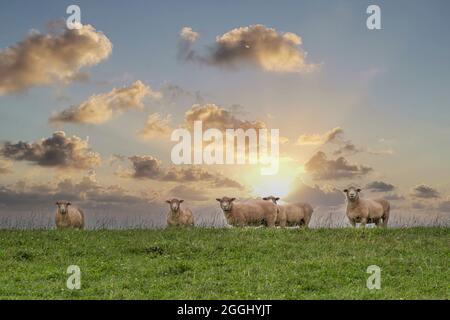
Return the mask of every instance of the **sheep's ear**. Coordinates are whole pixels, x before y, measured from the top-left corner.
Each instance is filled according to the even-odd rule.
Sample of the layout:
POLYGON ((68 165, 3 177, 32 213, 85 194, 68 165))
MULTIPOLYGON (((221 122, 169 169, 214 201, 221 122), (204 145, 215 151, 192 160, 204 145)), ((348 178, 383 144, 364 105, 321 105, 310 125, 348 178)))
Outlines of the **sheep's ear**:
POLYGON ((359 187, 356 191, 358 192, 358 193, 362 191, 359 187))
POLYGON ((261 199, 265 200, 269 200, 268 199, 267 197, 265 197, 261 199))
POLYGON ((235 200, 237 198, 231 198, 230 201, 231 202, 235 200))
POLYGON ((275 198, 276 202, 277 201, 281 199, 278 197, 275 198))
POLYGON ((346 193, 348 192, 348 189, 344 189, 343 192, 346 193))
POLYGON ((181 203, 185 201, 182 199, 178 201, 181 203))
POLYGON ((216 198, 217 201, 220 202, 221 202, 221 199, 220 198, 216 198))
POLYGON ((167 201, 165 202, 170 204, 172 202, 169 200, 165 200, 167 201))
POLYGON ((58 206, 59 204, 59 202, 54 202, 56 203, 54 204, 58 206))
POLYGON ((67 202, 67 206, 72 205, 71 202, 67 202))

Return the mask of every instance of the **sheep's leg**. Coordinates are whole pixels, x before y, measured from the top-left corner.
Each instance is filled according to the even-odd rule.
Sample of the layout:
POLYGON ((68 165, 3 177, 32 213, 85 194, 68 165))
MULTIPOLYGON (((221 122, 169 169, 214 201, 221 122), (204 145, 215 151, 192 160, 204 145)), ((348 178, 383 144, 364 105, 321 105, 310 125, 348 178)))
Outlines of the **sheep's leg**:
POLYGON ((301 229, 306 228, 306 223, 304 219, 300 219, 299 224, 299 228, 301 229))
POLYGON ((267 227, 274 227, 275 225, 275 219, 269 218, 267 220, 266 218, 266 223, 267 227))
POLYGON ((386 228, 387 226, 389 215, 389 211, 386 213, 385 213, 382 219, 382 227, 386 228))
POLYGON ((374 222, 377 228, 381 226, 381 218, 377 219, 375 219, 374 222))
POLYGON ((367 218, 362 218, 360 222, 360 226, 361 228, 365 228, 367 223, 367 218))
POLYGON ((350 222, 353 228, 356 228, 356 223, 355 219, 350 219, 350 222))
POLYGON ((311 217, 308 217, 304 219, 305 224, 304 226, 307 230, 309 227, 309 225, 311 217))

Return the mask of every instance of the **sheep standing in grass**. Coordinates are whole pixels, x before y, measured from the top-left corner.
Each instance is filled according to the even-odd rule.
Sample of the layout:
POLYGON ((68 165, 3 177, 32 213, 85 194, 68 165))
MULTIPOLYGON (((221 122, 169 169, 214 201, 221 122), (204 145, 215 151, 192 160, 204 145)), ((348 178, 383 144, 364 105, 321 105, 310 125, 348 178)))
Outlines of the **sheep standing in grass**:
POLYGON ((347 207, 346 214, 352 225, 354 228, 356 225, 356 223, 361 223, 362 228, 368 223, 375 223, 377 227, 381 226, 386 227, 388 222, 390 211, 390 205, 388 201, 383 199, 364 199, 360 198, 359 194, 362 189, 351 187, 344 190, 347 200, 347 207))
POLYGON ((170 211, 167 218, 167 222, 168 226, 194 226, 194 218, 192 212, 189 208, 181 208, 181 204, 185 200, 173 198, 175 199, 165 201, 170 204, 170 211))
POLYGON ((60 229, 72 228, 75 229, 84 229, 84 212, 79 208, 73 207, 70 202, 64 201, 56 201, 57 209, 56 216, 55 220, 57 228, 60 229))
POLYGON ((279 197, 270 196, 262 199, 267 200, 272 202, 277 205, 278 212, 276 224, 282 227, 289 226, 301 226, 308 227, 313 212, 313 208, 307 203, 302 203, 302 202, 291 204, 278 204, 279 197))
POLYGON ((229 225, 238 226, 259 225, 263 224, 269 227, 274 227, 277 217, 277 206, 271 202, 255 199, 239 202, 234 202, 235 198, 224 197, 216 199, 220 204, 222 210, 229 225))

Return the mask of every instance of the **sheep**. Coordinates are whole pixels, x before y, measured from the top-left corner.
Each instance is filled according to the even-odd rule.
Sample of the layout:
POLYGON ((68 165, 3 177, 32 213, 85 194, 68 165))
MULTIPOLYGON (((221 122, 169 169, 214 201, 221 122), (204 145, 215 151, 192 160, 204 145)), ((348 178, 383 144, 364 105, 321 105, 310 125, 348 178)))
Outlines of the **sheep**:
POLYGON ((313 208, 308 203, 304 203, 300 202, 291 204, 287 203, 283 204, 278 204, 279 197, 269 196, 262 199, 271 201, 277 205, 278 211, 277 219, 276 224, 282 227, 289 226, 301 226, 308 227, 313 212, 313 208))
POLYGON ((168 226, 194 226, 194 219, 192 211, 188 208, 181 208, 181 204, 185 201, 182 199, 178 199, 174 198, 166 201, 170 206, 170 211, 167 218, 167 222, 168 226))
POLYGON ((368 223, 375 223, 377 227, 386 227, 388 222, 390 211, 390 204, 387 200, 381 199, 362 199, 359 195, 362 189, 351 187, 342 191, 346 194, 347 204, 346 214, 353 227, 356 227, 356 223, 361 223, 362 228, 368 223))
POLYGON ((65 201, 57 201, 56 203, 57 209, 55 221, 57 229, 67 229, 71 228, 80 230, 84 228, 85 221, 84 216, 84 212, 79 208, 72 206, 71 202, 65 201))
POLYGON ((274 227, 277 217, 277 207, 275 204, 259 199, 255 199, 239 202, 234 202, 236 198, 223 197, 216 199, 220 204, 222 210, 229 225, 235 226, 259 225, 264 224, 269 227, 274 227))

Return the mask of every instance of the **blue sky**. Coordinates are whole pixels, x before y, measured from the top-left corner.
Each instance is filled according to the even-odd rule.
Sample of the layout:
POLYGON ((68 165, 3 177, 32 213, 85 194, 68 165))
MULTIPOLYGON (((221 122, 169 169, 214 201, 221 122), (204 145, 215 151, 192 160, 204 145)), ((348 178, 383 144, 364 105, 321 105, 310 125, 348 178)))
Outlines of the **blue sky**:
MULTIPOLYGON (((139 79, 156 91, 169 84, 178 86, 191 93, 197 92, 208 102, 227 108, 233 105, 243 105, 246 118, 262 120, 281 131, 281 135, 288 137, 290 142, 283 152, 302 166, 320 149, 327 151, 331 159, 332 146, 298 146, 294 143, 300 135, 322 134, 336 127, 343 128, 345 138, 361 148, 373 150, 390 150, 392 154, 376 156, 369 152, 361 152, 345 157, 350 162, 374 167, 373 175, 352 180, 317 182, 307 173, 301 178, 308 183, 338 186, 353 182, 364 184, 372 180, 388 181, 398 187, 399 193, 408 194, 415 185, 424 184, 438 189, 444 199, 450 192, 448 164, 450 160, 450 91, 450 49, 448 16, 450 5, 448 1, 245 1, 238 2, 206 1, 44 1, 0 1, 0 45, 1 51, 25 39, 32 28, 46 34, 46 23, 67 17, 65 10, 69 4, 80 5, 83 24, 90 24, 106 35, 113 45, 112 54, 102 62, 86 69, 90 74, 90 81, 32 87, 23 92, 0 96, 0 141, 34 141, 49 136, 58 129, 83 138, 88 136, 91 147, 105 159, 114 153, 129 156, 140 154, 153 155, 167 164, 170 153, 167 143, 159 139, 144 141, 136 139, 136 131, 142 126, 147 114, 131 112, 99 126, 71 124, 55 127, 47 122, 51 113, 86 101, 91 95, 108 92, 115 87, 123 87, 139 79), (302 49, 308 53, 307 61, 321 65, 320 70, 311 74, 273 73, 246 66, 235 70, 181 61, 177 57, 180 29, 187 26, 200 34, 194 48, 205 53, 217 37, 235 28, 260 24, 278 31, 295 33, 302 38, 302 49), (366 8, 370 3, 381 6, 382 30, 369 31, 366 27, 366 8)), ((32 163, 14 163, 15 172, 0 177, 8 185, 24 177, 49 176, 51 181, 60 179, 61 172, 46 168, 43 172, 30 174, 37 169, 32 163)), ((170 114, 174 123, 179 123, 195 101, 185 99, 168 105, 147 103, 148 111, 170 114)), ((110 167, 103 165, 96 169, 98 177, 109 183, 118 183, 110 167)), ((148 187, 159 188, 161 182, 149 182, 148 187)), ((229 173, 233 179, 239 179, 240 173, 229 173)), ((251 184, 251 178, 242 183, 251 184)), ((219 168, 227 174, 227 168, 219 168)))

